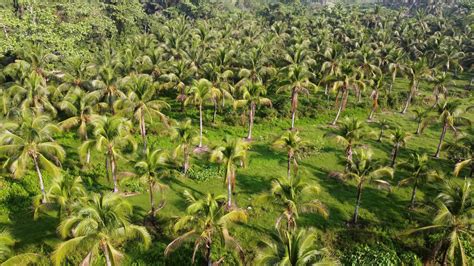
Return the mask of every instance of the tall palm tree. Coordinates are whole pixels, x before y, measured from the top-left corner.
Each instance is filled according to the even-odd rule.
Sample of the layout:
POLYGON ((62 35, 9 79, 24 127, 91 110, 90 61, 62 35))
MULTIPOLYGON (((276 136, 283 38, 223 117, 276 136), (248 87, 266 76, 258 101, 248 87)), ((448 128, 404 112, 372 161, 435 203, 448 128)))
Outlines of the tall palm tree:
POLYGON ((284 77, 281 86, 276 92, 291 90, 291 129, 294 129, 297 108, 298 106, 298 98, 299 94, 309 94, 310 89, 315 89, 316 85, 310 81, 311 76, 312 78, 312 73, 308 71, 306 67, 298 65, 291 65, 288 69, 288 71, 284 77))
POLYGON ((438 109, 439 119, 442 125, 442 130, 436 152, 434 156, 437 158, 439 158, 440 153, 443 142, 448 129, 452 129, 453 131, 457 132, 458 128, 456 127, 463 125, 471 123, 469 119, 461 115, 465 112, 461 107, 461 103, 458 101, 446 101, 438 105, 438 109))
MULTIPOLYGON (((160 149, 153 149, 147 148, 147 150, 141 155, 139 160, 134 166, 138 174, 140 181, 148 186, 150 203, 150 212, 151 216, 154 216, 156 212, 156 207, 154 195, 155 191, 159 191, 161 193, 168 187, 159 180, 169 175, 168 162, 168 154, 164 151, 160 149)), ((162 202, 160 205, 164 204, 162 202)))
POLYGON ((349 95, 349 91, 352 90, 359 91, 365 88, 366 85, 362 79, 363 75, 359 71, 353 70, 351 65, 344 65, 342 69, 341 75, 337 76, 336 80, 333 84, 332 91, 337 91, 336 98, 336 105, 338 109, 337 113, 335 118, 331 124, 335 126, 342 112, 346 107, 349 95))
POLYGON ((453 182, 447 182, 440 194, 435 198, 436 210, 436 214, 429 225, 408 231, 407 234, 412 234, 418 232, 429 231, 440 235, 432 250, 427 260, 433 263, 438 255, 442 255, 441 265, 447 265, 448 261, 454 265, 469 265, 469 260, 466 253, 462 239, 472 239, 474 235, 473 226, 474 228, 474 221, 471 216, 474 210, 474 191, 472 190, 470 181, 465 180, 463 184, 456 184, 453 182))
POLYGON ((346 117, 340 124, 336 131, 325 134, 325 136, 335 138, 336 142, 337 142, 345 146, 345 152, 347 163, 347 167, 349 167, 349 162, 352 161, 353 152, 353 148, 358 145, 360 141, 366 136, 365 127, 364 123, 354 118, 346 117))
POLYGON ((329 216, 328 211, 324 204, 315 198, 321 189, 317 186, 311 184, 298 175, 296 175, 289 179, 285 177, 281 178, 276 178, 272 180, 272 185, 271 192, 265 194, 258 198, 258 201, 266 202, 270 205, 265 206, 273 206, 277 205, 283 209, 282 213, 278 218, 276 222, 276 228, 291 231, 295 230, 297 226, 297 219, 300 213, 316 213, 321 215, 326 218, 329 216), (286 224, 282 225, 282 220, 286 220, 286 224))
POLYGON ((398 154, 401 147, 405 147, 407 142, 411 136, 410 134, 404 131, 399 127, 393 133, 390 137, 393 145, 392 150, 391 157, 391 162, 390 166, 393 168, 395 165, 398 154))
MULTIPOLYGON (((99 92, 95 91, 88 93, 79 89, 76 93, 68 93, 64 99, 59 103, 59 108, 67 113, 71 116, 58 124, 61 128, 67 130, 77 126, 78 129, 78 134, 83 142, 89 139, 88 131, 94 116, 94 106, 98 103, 100 96, 99 92)), ((86 153, 85 165, 89 165, 90 161, 90 157, 91 153, 89 148, 86 153)))
POLYGON ((189 96, 184 103, 188 104, 191 103, 198 107, 199 113, 200 136, 198 148, 202 148, 203 146, 202 142, 203 136, 203 105, 207 102, 205 101, 210 101, 218 95, 220 94, 220 91, 214 87, 213 87, 211 82, 205 79, 201 79, 194 82, 192 87, 188 91, 189 96))
POLYGON ((405 178, 400 181, 399 185, 403 186, 413 184, 412 194, 410 202, 410 207, 414 209, 415 204, 417 188, 431 181, 439 180, 442 177, 434 171, 430 169, 429 163, 429 159, 426 153, 421 155, 415 152, 410 155, 408 162, 403 164, 407 170, 410 174, 410 177, 405 178))
POLYGON ((114 188, 114 192, 118 192, 117 165, 117 160, 121 157, 123 149, 131 146, 135 151, 136 147, 136 143, 130 132, 131 122, 123 117, 115 116, 110 117, 106 116, 96 116, 92 121, 94 128, 94 138, 87 141, 82 144, 79 150, 80 155, 83 157, 90 148, 94 147, 97 151, 105 153, 106 161, 106 172, 108 177, 109 167, 113 178, 114 188))
POLYGON ((445 72, 441 72, 443 73, 436 74, 431 81, 433 85, 433 93, 435 97, 435 101, 432 107, 436 107, 439 103, 440 99, 440 95, 443 95, 445 101, 447 99, 449 91, 448 86, 452 84, 452 80, 450 76, 445 72))
POLYGON ((380 178, 387 177, 393 177, 394 172, 392 168, 388 167, 380 167, 377 162, 373 160, 373 154, 371 150, 359 149, 353 154, 355 155, 349 162, 349 168, 347 172, 340 174, 342 178, 347 179, 351 179, 356 182, 357 190, 357 194, 355 207, 353 217, 351 222, 354 224, 358 223, 359 210, 361 202, 362 192, 365 185, 369 182, 373 182, 379 186, 386 187, 390 187, 390 183, 380 178))
POLYGON ((98 73, 97 79, 93 80, 91 83, 95 90, 99 91, 104 104, 109 110, 111 114, 115 114, 114 105, 115 101, 120 98, 125 98, 125 93, 121 90, 119 85, 120 79, 118 72, 118 65, 104 65, 99 68, 98 73))
POLYGON ((59 176, 60 170, 57 165, 65 156, 65 151, 59 143, 55 142, 53 138, 54 134, 60 132, 60 128, 56 125, 50 122, 50 118, 45 115, 35 116, 24 112, 20 124, 15 125, 13 130, 6 130, 0 133, 0 154, 8 156, 6 164, 10 166, 10 170, 14 176, 19 177, 23 176, 24 171, 30 169, 32 162, 38 176, 42 197, 42 203, 46 203, 47 199, 41 168, 49 172, 55 176, 59 176))
POLYGON ((308 142, 303 140, 299 135, 299 131, 293 131, 289 130, 283 134, 277 139, 273 143, 273 147, 287 151, 287 178, 290 179, 291 177, 291 167, 292 163, 296 169, 298 166, 298 161, 300 158, 302 152, 304 152, 304 148, 308 145, 308 142))
POLYGON ((58 245, 53 253, 52 258, 54 264, 61 265, 71 255, 75 255, 84 256, 82 263, 86 265, 90 265, 98 259, 100 252, 105 258, 107 266, 116 265, 123 255, 117 248, 126 242, 137 239, 139 239, 147 249, 151 242, 151 238, 145 227, 135 225, 130 222, 130 218, 133 213, 132 205, 124 199, 116 194, 107 193, 100 195, 96 194, 91 196, 88 202, 76 210, 68 217, 61 222, 58 228, 58 231, 61 237, 66 240, 58 245))
POLYGON ((407 67, 405 69, 406 74, 408 77, 410 81, 410 91, 409 91, 407 99, 403 109, 401 113, 404 114, 406 113, 411 102, 413 97, 414 97, 418 90, 419 84, 421 80, 429 77, 431 72, 426 63, 424 60, 419 60, 415 62, 414 62, 407 67))
POLYGON ((158 84, 154 82, 151 76, 144 74, 126 76, 122 81, 125 87, 128 91, 126 97, 117 100, 115 104, 115 108, 125 115, 129 114, 133 114, 133 118, 138 122, 142 139, 144 152, 147 149, 146 120, 150 120, 152 123, 154 117, 159 117, 162 121, 166 121, 166 117, 160 110, 164 108, 170 108, 169 104, 164 101, 155 99, 155 96, 158 89, 158 84))
POLYGON ((247 158, 247 152, 249 148, 249 144, 243 140, 237 139, 233 139, 228 136, 226 136, 224 145, 216 147, 211 153, 211 157, 210 158, 211 162, 216 162, 224 166, 226 170, 225 173, 225 181, 227 186, 228 194, 227 201, 228 199, 227 207, 230 208, 232 207, 232 192, 235 188, 236 178, 236 170, 238 165, 243 165, 247 158))
POLYGON ((259 105, 266 105, 271 106, 272 103, 270 99, 263 97, 266 93, 266 89, 264 85, 260 82, 254 82, 250 81, 241 87, 242 99, 234 101, 234 108, 244 106, 248 106, 249 110, 249 129, 247 137, 247 141, 252 139, 252 132, 256 107, 259 105))
POLYGON ((255 263, 258 265, 271 265, 292 266, 315 265, 333 265, 335 262, 328 258, 328 251, 324 248, 319 247, 316 233, 311 230, 303 229, 295 231, 278 231, 278 233, 272 235, 271 241, 265 240, 263 241, 263 247, 258 250, 257 257, 255 263))
POLYGON ((455 148, 459 153, 460 151, 462 155, 462 159, 455 165, 454 174, 456 176, 460 175, 459 174, 464 168, 469 167, 470 171, 469 172, 469 177, 473 177, 474 175, 474 137, 471 133, 471 135, 466 135, 461 137, 456 140, 456 145, 452 148, 455 148))
POLYGON ((243 250, 237 241, 231 235, 229 231, 230 226, 235 222, 247 222, 247 214, 242 210, 233 210, 227 213, 224 207, 225 195, 214 195, 210 193, 198 199, 187 191, 184 191, 184 196, 188 204, 186 210, 186 214, 179 218, 173 227, 175 232, 184 231, 186 232, 179 236, 168 245, 165 250, 165 255, 168 255, 188 239, 195 239, 194 244, 194 250, 192 258, 194 264, 196 254, 198 250, 202 250, 206 259, 207 265, 213 265, 211 256, 216 242, 225 243, 226 247, 232 248, 238 252, 243 257, 243 250))
POLYGON ((172 128, 171 138, 178 144, 174 151, 174 157, 181 155, 183 156, 182 166, 183 172, 186 176, 190 166, 190 157, 192 150, 192 146, 198 141, 198 134, 196 130, 192 127, 190 118, 184 121, 176 123, 172 128))

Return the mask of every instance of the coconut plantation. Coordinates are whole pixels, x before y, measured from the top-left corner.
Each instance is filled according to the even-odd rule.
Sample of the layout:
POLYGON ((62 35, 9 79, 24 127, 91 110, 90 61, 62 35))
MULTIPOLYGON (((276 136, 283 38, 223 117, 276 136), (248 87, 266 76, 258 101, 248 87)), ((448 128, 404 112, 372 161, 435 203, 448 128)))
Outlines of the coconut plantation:
POLYGON ((474 265, 474 1, 470 0, 321 1, 305 0, 10 0, 0 2, 0 265, 286 265, 474 265))

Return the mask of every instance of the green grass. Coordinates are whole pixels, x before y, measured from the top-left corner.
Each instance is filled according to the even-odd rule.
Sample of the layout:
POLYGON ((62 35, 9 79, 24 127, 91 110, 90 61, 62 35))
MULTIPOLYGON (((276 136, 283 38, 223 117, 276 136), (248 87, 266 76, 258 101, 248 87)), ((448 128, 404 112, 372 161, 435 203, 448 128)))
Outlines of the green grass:
MULTIPOLYGON (((327 205, 331 216, 326 220, 316 215, 302 215, 299 219, 299 226, 311 226, 320 230, 327 239, 339 231, 347 230, 345 224, 351 217, 353 211, 356 193, 356 189, 353 183, 342 183, 327 176, 329 172, 343 169, 342 163, 344 148, 322 136, 330 129, 328 125, 335 114, 335 110, 325 110, 324 105, 314 118, 298 118, 296 125, 304 139, 314 143, 321 143, 320 152, 304 159, 300 164, 300 173, 321 187, 320 200, 327 205)), ((254 134, 248 167, 237 171, 236 203, 240 207, 248 209, 250 223, 233 229, 234 234, 248 251, 252 251, 259 240, 266 237, 272 230, 280 210, 255 206, 254 201, 259 194, 269 190, 271 179, 286 175, 285 154, 271 149, 270 144, 274 138, 289 128, 289 118, 282 118, 257 122, 254 129, 254 134)), ((374 228, 382 228, 396 238, 399 232, 416 225, 423 217, 423 210, 408 211, 407 207, 409 203, 411 188, 394 186, 392 193, 368 185, 363 193, 361 215, 363 225, 374 228)), ((22 249, 42 249, 49 250, 59 241, 55 232, 58 221, 54 212, 36 221, 33 221, 31 212, 14 214, 10 219, 0 217, 0 222, 10 228, 18 241, 17 248, 22 249)), ((181 196, 185 188, 197 194, 211 193, 226 194, 223 178, 216 176, 205 182, 199 182, 181 177, 163 180, 169 187, 163 195, 167 202, 165 207, 158 214, 172 222, 174 218, 182 214, 186 206, 181 196)), ((403 162, 411 151, 425 152, 430 155, 434 155, 440 132, 440 125, 434 124, 427 128, 422 136, 413 136, 409 141, 407 147, 401 150, 398 162, 403 162)), ((210 124, 211 111, 208 110, 204 133, 210 146, 221 143, 225 134, 243 138, 246 133, 246 126, 229 126, 219 122, 215 125, 210 124)), ((376 114, 376 120, 384 118, 412 133, 416 131, 416 123, 411 118, 411 114, 402 115, 397 112, 383 111, 376 114)), ((391 146, 387 136, 381 144, 373 138, 365 140, 365 144, 373 149, 378 159, 388 162, 391 146)), ((60 139, 66 147, 68 154, 65 166, 76 164, 78 160, 76 149, 80 142, 71 133, 60 139)), ((165 135, 157 134, 155 128, 151 127, 150 143, 156 143, 161 147, 169 149, 174 146, 165 135)), ((128 197, 129 201, 144 212, 149 209, 148 193, 128 197)), ((366 107, 356 107, 352 105, 341 116, 357 117, 365 120, 370 109, 366 107)), ((96 177, 100 183, 110 188, 110 183, 105 180, 103 168, 103 157, 97 154, 93 154, 94 167, 103 175, 96 177)), ((418 190, 417 201, 429 200, 436 194, 435 185, 428 185, 418 190)), ((453 163, 443 159, 432 159, 433 169, 438 169, 448 173, 452 171, 453 163)), ((398 168, 395 176, 391 183, 396 185, 399 180, 410 173, 398 168)), ((464 93, 460 88, 468 82, 465 76, 465 80, 456 82, 455 93, 464 93)), ((407 81, 398 81, 394 89, 405 90, 408 86, 407 81)), ((132 166, 122 160, 119 165, 119 170, 127 170, 132 166)), ((195 111, 190 106, 186 115, 196 121, 195 111)), ((422 87, 422 94, 428 95, 430 91, 425 83, 422 87)), ((369 123, 369 127, 378 132, 377 123, 369 123)), ((203 160, 195 159, 194 164, 204 164, 203 160)), ((472 95, 463 99, 467 103, 472 99, 472 95)), ((171 223, 164 224, 166 233, 171 223)), ((452 133, 448 133, 447 139, 453 139, 452 133)), ((385 136, 391 134, 389 129, 385 136)), ((470 118, 474 119, 471 113, 470 118)))

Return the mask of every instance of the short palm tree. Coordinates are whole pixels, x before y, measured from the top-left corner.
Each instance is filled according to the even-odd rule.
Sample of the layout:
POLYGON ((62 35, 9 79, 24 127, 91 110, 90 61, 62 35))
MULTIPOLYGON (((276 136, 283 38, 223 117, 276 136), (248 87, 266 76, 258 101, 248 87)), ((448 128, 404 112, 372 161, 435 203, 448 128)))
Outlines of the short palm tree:
POLYGON ((362 192, 364 187, 368 182, 372 182, 382 187, 390 187, 390 183, 380 178, 387 177, 393 177, 394 172, 392 168, 388 167, 380 167, 377 162, 373 160, 373 154, 371 150, 359 149, 353 154, 355 155, 349 162, 349 167, 347 172, 341 174, 341 177, 345 179, 350 179, 356 181, 357 190, 357 194, 355 207, 353 217, 351 222, 355 224, 357 223, 359 214, 359 210, 361 203, 362 192))
POLYGON ((249 144, 243 140, 237 139, 233 139, 228 136, 226 136, 224 145, 216 147, 211 153, 211 157, 210 158, 211 162, 215 162, 220 164, 225 167, 225 181, 227 186, 228 198, 228 202, 227 207, 230 208, 232 207, 232 192, 235 188, 236 178, 236 170, 239 165, 243 165, 247 158, 247 152, 249 148, 249 144))
POLYGON ((115 116, 110 117, 106 116, 96 116, 92 121, 94 128, 94 138, 87 141, 82 144, 79 151, 81 157, 84 157, 89 149, 93 147, 97 150, 105 153, 106 159, 106 171, 108 176, 110 164, 110 170, 113 178, 114 188, 114 192, 118 192, 117 165, 117 161, 122 155, 123 149, 131 146, 135 151, 136 147, 136 143, 130 132, 131 122, 123 117, 115 116))
POLYGON ((271 241, 267 240, 263 241, 263 247, 257 251, 256 265, 270 265, 293 266, 316 265, 332 265, 336 263, 328 258, 328 251, 324 248, 319 247, 316 233, 310 230, 305 229, 301 229, 296 231, 278 231, 278 233, 272 235, 271 241))
POLYGON ((360 141, 366 136, 365 128, 365 124, 359 120, 352 118, 353 119, 346 117, 340 124, 338 128, 335 132, 329 132, 324 136, 333 137, 339 143, 345 146, 345 153, 347 162, 349 167, 349 163, 352 159, 353 152, 353 148, 358 145, 360 141))
POLYGON ((168 245, 165 250, 165 255, 168 255, 181 245, 188 239, 195 239, 194 244, 194 250, 192 258, 193 263, 195 261, 196 253, 201 249, 208 265, 213 265, 212 259, 213 249, 217 243, 224 243, 226 247, 232 248, 238 252, 243 257, 243 250, 237 241, 230 234, 229 229, 232 224, 238 222, 247 222, 247 214, 242 210, 233 210, 227 213, 224 207, 225 195, 220 195, 216 196, 210 193, 198 199, 187 191, 184 191, 184 196, 188 204, 185 215, 179 218, 173 227, 175 232, 184 231, 186 232, 179 236, 168 245))
POLYGON ((171 136, 174 141, 178 144, 174 151, 174 155, 175 157, 179 155, 183 156, 182 167, 183 172, 186 176, 190 166, 190 156, 192 152, 192 146, 198 141, 198 134, 196 130, 192 127, 190 118, 187 120, 182 122, 178 122, 177 124, 172 127, 172 131, 171 136))
POLYGON ((419 60, 415 62, 404 68, 405 72, 408 77, 410 81, 410 90, 405 104, 403 109, 400 113, 404 114, 406 113, 413 98, 416 94, 418 90, 419 84, 421 80, 430 77, 431 71, 427 65, 426 61, 422 60, 419 60))
MULTIPOLYGON (((94 106, 99 102, 100 96, 99 92, 95 91, 88 93, 79 89, 76 93, 69 93, 59 104, 59 108, 72 116, 62 121, 58 124, 61 128, 67 130, 77 126, 78 129, 78 134, 82 141, 87 141, 89 138, 88 131, 94 116, 94 106)), ((90 149, 86 153, 85 165, 89 165, 90 161, 90 154, 91 156, 90 149)))
POLYGON ((60 132, 60 128, 56 125, 50 122, 50 118, 45 115, 35 116, 25 112, 22 117, 21 123, 15 125, 13 131, 7 130, 0 133, 0 153, 9 157, 5 165, 10 165, 10 170, 14 176, 19 177, 23 176, 24 172, 33 166, 38 176, 41 192, 43 197, 42 202, 47 203, 47 197, 45 189, 43 176, 41 170, 43 169, 58 177, 60 173, 60 169, 57 165, 65 156, 65 152, 61 145, 53 140, 54 134, 60 132))
POLYGON ((461 151, 461 152, 464 156, 463 155, 462 161, 458 162, 455 166, 454 173, 455 176, 458 176, 462 169, 466 168, 470 169, 469 177, 473 177, 474 175, 474 136, 472 135, 466 135, 461 137, 456 140, 457 146, 457 151, 461 151))
POLYGON ((316 197, 319 193, 320 189, 318 186, 311 184, 300 176, 297 175, 288 180, 286 177, 273 179, 271 184, 272 184, 271 192, 264 194, 257 199, 258 201, 265 202, 269 204, 264 206, 278 206, 283 209, 282 213, 278 218, 275 225, 277 229, 284 229, 290 231, 296 230, 297 225, 297 219, 300 213, 314 213, 319 214, 326 218, 328 217, 328 210, 322 202, 316 199, 316 197), (287 224, 281 224, 284 219, 287 224))
POLYGON ((378 122, 378 125, 380 129, 380 133, 379 133, 377 141, 380 142, 382 142, 383 137, 384 139, 384 134, 385 130, 389 129, 391 124, 390 123, 388 120, 384 119, 383 119, 378 122))
POLYGON ((411 136, 410 134, 404 131, 400 128, 397 128, 393 133, 390 138, 393 144, 391 156, 391 161, 390 166, 393 168, 395 165, 398 154, 401 147, 405 147, 407 142, 411 136))
POLYGON ((213 87, 211 82, 205 79, 201 79, 194 82, 192 87, 188 91, 189 96, 184 103, 188 104, 190 103, 198 107, 199 113, 199 122, 200 128, 199 139, 199 143, 198 147, 201 148, 203 147, 202 141, 203 137, 203 105, 208 101, 212 101, 216 96, 216 95, 220 94, 220 91, 214 87, 213 87))
POLYGON ((140 181, 148 186, 150 203, 151 208, 150 212, 153 217, 156 212, 156 207, 154 195, 155 191, 161 192, 168 187, 159 180, 169 175, 168 160, 168 156, 166 152, 160 149, 152 149, 148 148, 140 157, 138 161, 134 166, 138 174, 140 181))
POLYGON ((299 132, 294 130, 294 131, 289 130, 286 132, 273 142, 273 147, 279 149, 287 151, 287 178, 290 179, 291 177, 291 172, 292 162, 296 170, 298 166, 298 161, 301 157, 301 153, 304 152, 304 148, 308 145, 308 142, 303 140, 299 135, 299 132))
POLYGON ((142 139, 144 152, 147 149, 146 120, 153 122, 153 117, 159 117, 162 121, 166 121, 166 116, 160 111, 164 108, 170 108, 169 104, 161 100, 155 99, 156 93, 158 89, 158 84, 154 82, 151 76, 144 74, 137 75, 133 74, 124 78, 122 82, 128 91, 125 97, 117 100, 114 105, 114 109, 118 110, 125 115, 133 114, 133 118, 138 122, 142 139))
POLYGON ((90 265, 98 259, 101 253, 105 258, 107 266, 116 265, 123 255, 117 248, 124 243, 130 241, 138 239, 143 243, 146 248, 151 244, 151 238, 145 227, 135 225, 129 222, 133 211, 132 205, 117 194, 108 193, 103 195, 93 194, 88 202, 76 210, 68 217, 61 222, 58 228, 58 232, 62 238, 67 239, 57 246, 52 256, 54 264, 59 265, 63 264, 69 255, 76 255, 83 256, 83 263, 90 265))
POLYGON ((413 112, 415 115, 415 117, 414 117, 417 123, 417 129, 415 133, 417 135, 421 135, 426 127, 427 127, 430 121, 430 110, 429 110, 422 108, 416 108, 418 109, 414 109, 413 112))
MULTIPOLYGON (((62 215, 70 215, 74 207, 83 202, 86 198, 87 194, 85 189, 83 185, 81 177, 73 177, 68 175, 64 175, 54 179, 47 193, 47 202, 55 204, 58 208, 58 217, 62 219, 62 215)), ((37 218, 39 214, 45 208, 45 205, 40 205, 35 202, 35 218, 37 218)))
POLYGON ((442 129, 437 150, 434 156, 439 159, 440 152, 448 129, 453 129, 456 133, 458 129, 457 127, 463 125, 469 124, 471 123, 469 119, 461 115, 465 112, 461 108, 461 103, 457 101, 446 101, 438 105, 438 109, 439 119, 442 125, 442 129))
POLYGON ((410 175, 409 177, 402 179, 399 183, 399 185, 404 186, 409 185, 413 185, 412 194, 410 202, 410 207, 414 209, 415 204, 417 188, 429 182, 438 180, 442 177, 435 172, 431 170, 429 164, 429 159, 426 153, 421 155, 415 152, 410 155, 409 160, 403 164, 407 170, 410 175))
POLYGON ((441 265, 447 265, 448 262, 453 265, 470 265, 464 246, 463 238, 469 241, 474 237, 474 220, 471 218, 474 211, 474 192, 472 189, 470 181, 465 180, 463 184, 456 184, 451 182, 447 182, 442 191, 435 200, 436 208, 436 214, 429 225, 408 231, 407 234, 419 232, 428 231, 440 235, 432 249, 428 259, 433 263, 438 255, 442 255, 442 260, 441 265))
POLYGON ((234 108, 243 106, 247 106, 249 109, 249 129, 247 137, 248 141, 252 139, 252 132, 256 107, 260 105, 264 105, 271 106, 271 99, 263 97, 266 93, 266 89, 261 82, 255 82, 249 81, 241 87, 242 99, 234 101, 234 108))

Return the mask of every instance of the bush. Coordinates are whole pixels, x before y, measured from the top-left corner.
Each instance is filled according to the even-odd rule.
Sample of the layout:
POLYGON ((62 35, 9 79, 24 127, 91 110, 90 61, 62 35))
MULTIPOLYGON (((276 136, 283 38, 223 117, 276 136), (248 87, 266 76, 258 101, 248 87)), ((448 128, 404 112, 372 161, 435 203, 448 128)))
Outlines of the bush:
POLYGON ((193 179, 196 181, 200 182, 204 182, 209 180, 213 178, 220 178, 224 176, 224 169, 221 167, 216 166, 212 165, 202 167, 196 166, 198 165, 194 165, 188 170, 188 174, 189 178, 193 179))

